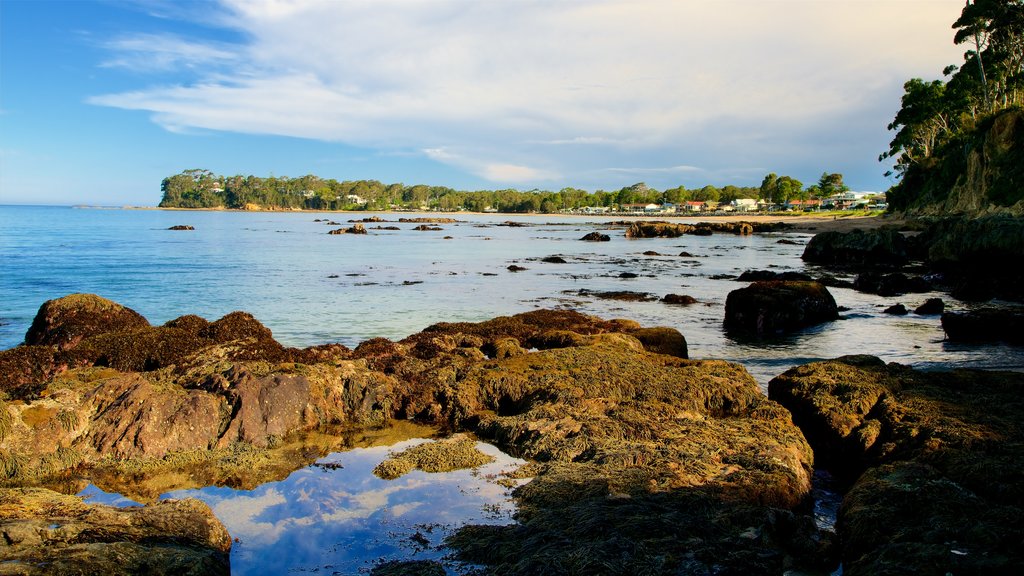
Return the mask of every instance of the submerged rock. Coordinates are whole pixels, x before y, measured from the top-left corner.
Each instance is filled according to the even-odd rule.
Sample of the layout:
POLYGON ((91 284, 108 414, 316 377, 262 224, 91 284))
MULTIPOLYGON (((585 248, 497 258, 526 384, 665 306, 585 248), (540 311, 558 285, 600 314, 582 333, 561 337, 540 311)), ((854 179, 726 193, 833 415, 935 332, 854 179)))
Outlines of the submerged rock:
POLYGON ((769 396, 787 407, 815 450, 816 463, 832 470, 853 487, 843 502, 837 527, 842 544, 843 574, 966 573, 1011 573, 1024 563, 1024 528, 1016 519, 1024 515, 1024 479, 1020 463, 1024 458, 1024 374, 967 370, 922 372, 865 355, 809 364, 789 370, 769 383, 769 396))
POLYGON ((191 231, 196 229, 193 226, 189 225, 175 225, 168 228, 168 230, 175 231, 191 231))
POLYGON ((595 231, 587 234, 579 239, 585 241, 591 241, 604 242, 612 240, 609 235, 604 234, 595 231))
POLYGON ((724 328, 731 333, 761 336, 789 333, 810 326, 837 319, 838 311, 834 298, 822 284, 815 282, 774 280, 755 282, 747 287, 730 292, 726 299, 724 328))
POLYGON ((577 291, 577 295, 595 297, 601 299, 627 301, 650 301, 657 300, 656 296, 650 293, 644 292, 619 290, 621 291, 595 291, 584 289, 577 291))
POLYGON ((0 548, 4 573, 29 575, 60 574, 91 574, 230 575, 228 555, 231 547, 231 539, 226 529, 215 517, 207 505, 197 500, 167 500, 149 506, 121 508, 85 504, 79 497, 62 495, 42 488, 0 488, 0 531, 4 535, 0 548))

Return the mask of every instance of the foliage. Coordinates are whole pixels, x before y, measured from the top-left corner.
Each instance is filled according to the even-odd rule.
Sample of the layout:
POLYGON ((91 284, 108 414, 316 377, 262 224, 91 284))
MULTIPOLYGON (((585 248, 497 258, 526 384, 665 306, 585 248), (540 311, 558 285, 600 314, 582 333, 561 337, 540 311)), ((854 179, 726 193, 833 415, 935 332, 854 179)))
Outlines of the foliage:
POLYGON ((960 16, 952 26, 955 30, 954 43, 968 46, 962 65, 949 65, 943 72, 949 79, 928 82, 919 78, 906 81, 900 109, 889 127, 895 134, 888 150, 881 154, 880 160, 893 159, 895 175, 902 179, 912 167, 924 165, 941 150, 952 148, 959 135, 971 131, 982 119, 1005 109, 1024 103, 1024 0, 968 0, 960 16))
POLYGON ((711 185, 692 191, 681 185, 661 192, 641 182, 613 191, 599 190, 592 192, 568 186, 558 191, 536 190, 522 191, 514 189, 463 191, 441 186, 385 184, 375 180, 339 181, 309 175, 297 178, 281 177, 221 176, 204 169, 190 169, 163 179, 161 186, 162 198, 159 206, 167 208, 290 209, 330 210, 379 210, 400 209, 453 211, 466 210, 480 212, 489 210, 507 213, 552 213, 564 210, 576 210, 586 207, 612 207, 630 204, 681 204, 691 200, 718 202, 729 202, 738 198, 758 198, 759 188, 728 186, 720 189, 711 185))

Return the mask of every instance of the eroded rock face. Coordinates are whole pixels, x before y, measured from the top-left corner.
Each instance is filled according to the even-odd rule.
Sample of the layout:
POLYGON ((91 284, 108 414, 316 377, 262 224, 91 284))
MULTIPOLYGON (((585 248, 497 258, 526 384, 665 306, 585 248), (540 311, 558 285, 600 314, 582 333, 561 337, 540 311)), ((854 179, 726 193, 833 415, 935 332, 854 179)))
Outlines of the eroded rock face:
POLYGON ((788 333, 810 326, 838 319, 838 308, 834 299, 825 286, 817 282, 772 280, 756 282, 747 287, 730 292, 726 300, 724 325, 728 332, 739 335, 765 336, 788 333))
POLYGON ((866 355, 810 364, 792 369, 769 382, 769 396, 788 408, 814 449, 818 463, 833 470, 853 486, 843 503, 838 526, 845 574, 952 573, 1010 573, 1024 564, 1024 551, 1019 547, 1024 531, 1017 519, 1024 513, 1024 475, 1020 464, 1024 458, 1024 374, 965 370, 920 372, 866 355))
POLYGON ((0 488, 0 553, 4 566, 1 570, 6 573, 31 575, 68 574, 230 575, 228 556, 231 545, 230 535, 204 503, 197 500, 170 500, 143 507, 121 508, 86 504, 78 497, 62 495, 42 488, 0 488))

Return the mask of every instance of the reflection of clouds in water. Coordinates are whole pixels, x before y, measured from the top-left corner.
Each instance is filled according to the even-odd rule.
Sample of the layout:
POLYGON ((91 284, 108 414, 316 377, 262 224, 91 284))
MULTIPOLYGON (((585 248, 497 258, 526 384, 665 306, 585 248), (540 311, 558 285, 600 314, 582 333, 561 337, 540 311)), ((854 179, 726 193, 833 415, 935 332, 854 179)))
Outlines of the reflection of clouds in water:
POLYGON ((278 539, 282 531, 287 528, 287 522, 271 522, 259 520, 268 508, 276 505, 285 504, 287 500, 283 494, 273 487, 269 487, 261 493, 250 496, 237 494, 215 503, 209 502, 214 513, 219 519, 232 518, 229 530, 232 536, 246 540, 248 544, 261 546, 271 544, 278 539))
MULTIPOLYGON (((496 461, 476 469, 430 474, 417 470, 394 480, 384 480, 372 475, 372 469, 390 454, 425 441, 411 440, 393 446, 354 450, 330 455, 319 461, 341 464, 336 470, 310 467, 295 472, 283 481, 265 484, 252 491, 240 491, 215 487, 174 492, 166 497, 196 497, 207 502, 232 535, 241 540, 232 548, 232 570, 234 574, 278 573, 329 565, 344 573, 356 572, 378 558, 407 558, 411 552, 407 538, 422 524, 437 524, 454 527, 468 523, 492 523, 510 518, 512 510, 506 488, 488 480, 504 470, 513 469, 523 461, 512 458, 490 445, 477 444, 482 451, 496 457, 496 461), (493 513, 495 505, 504 513, 498 516, 493 513)), ((420 551, 416 557, 421 559, 426 552, 420 551)), ((431 549, 430 554, 441 555, 439 551, 431 549)))

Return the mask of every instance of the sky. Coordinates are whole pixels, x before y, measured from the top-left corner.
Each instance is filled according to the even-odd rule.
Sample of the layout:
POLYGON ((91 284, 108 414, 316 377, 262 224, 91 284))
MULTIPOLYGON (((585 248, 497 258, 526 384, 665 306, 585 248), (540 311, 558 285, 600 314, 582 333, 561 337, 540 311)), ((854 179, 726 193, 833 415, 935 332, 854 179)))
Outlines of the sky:
POLYGON ((163 178, 195 167, 224 175, 301 176, 447 186, 459 189, 617 190, 640 181, 660 190, 677 186, 757 186, 769 171, 813 184, 823 172, 840 172, 855 191, 883 191, 894 183, 878 159, 893 136, 886 129, 899 107, 903 83, 911 78, 939 79, 944 66, 961 62, 964 48, 952 44, 952 27, 964 0, 225 0, 211 1, 149 0, 0 0, 0 204, 156 205, 163 178))

